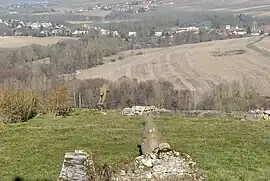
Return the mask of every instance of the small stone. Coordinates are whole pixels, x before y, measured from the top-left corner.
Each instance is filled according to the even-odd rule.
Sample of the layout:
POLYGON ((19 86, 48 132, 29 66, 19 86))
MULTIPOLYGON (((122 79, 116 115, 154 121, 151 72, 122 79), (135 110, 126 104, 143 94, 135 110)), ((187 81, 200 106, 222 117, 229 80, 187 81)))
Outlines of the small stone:
POLYGON ((142 169, 146 168, 142 165, 141 165, 137 168, 142 169))
POLYGON ((136 168, 133 172, 136 174, 137 174, 141 173, 141 171, 137 169, 136 168))
POLYGON ((162 163, 163 162, 159 159, 154 159, 153 161, 152 159, 152 164, 155 165, 161 165, 162 163))
POLYGON ((146 174, 146 178, 151 179, 153 175, 152 175, 151 171, 150 173, 146 174))
POLYGON ((180 155, 180 153, 175 151, 174 152, 175 156, 179 157, 180 155))
POLYGON ((159 173, 164 172, 165 169, 166 171, 166 167, 165 167, 162 165, 157 165, 153 167, 153 171, 159 173))
POLYGON ((142 163, 147 167, 152 167, 153 165, 152 164, 152 160, 150 159, 142 159, 142 163))
POLYGON ((167 143, 162 143, 160 144, 159 145, 159 150, 170 149, 171 148, 169 144, 167 143))
POLYGON ((149 156, 151 159, 156 159, 157 158, 156 154, 152 153, 150 153, 149 156))
POLYGON ((125 176, 126 175, 126 171, 122 169, 120 173, 121 176, 125 176))

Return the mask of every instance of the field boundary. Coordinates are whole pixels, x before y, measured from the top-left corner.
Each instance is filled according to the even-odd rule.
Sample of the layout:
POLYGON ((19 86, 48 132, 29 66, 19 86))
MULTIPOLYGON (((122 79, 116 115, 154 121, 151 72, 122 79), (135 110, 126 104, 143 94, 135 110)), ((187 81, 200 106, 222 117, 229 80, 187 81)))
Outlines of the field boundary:
POLYGON ((257 52, 261 54, 266 57, 270 57, 270 52, 261 48, 260 49, 257 45, 256 47, 256 44, 262 41, 265 37, 266 36, 263 36, 261 37, 257 40, 253 42, 246 45, 247 48, 252 49, 252 50, 257 52))

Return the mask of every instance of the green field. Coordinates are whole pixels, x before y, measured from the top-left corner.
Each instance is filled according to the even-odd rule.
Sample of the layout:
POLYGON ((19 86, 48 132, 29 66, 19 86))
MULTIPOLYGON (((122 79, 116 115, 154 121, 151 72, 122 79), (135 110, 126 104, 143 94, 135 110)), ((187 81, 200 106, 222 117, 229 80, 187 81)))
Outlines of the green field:
MULTIPOLYGON (((107 117, 97 112, 84 110, 74 112, 71 116, 64 118, 54 118, 50 116, 42 116, 31 120, 27 123, 12 125, 0 125, 0 176, 1 180, 6 181, 10 180, 16 176, 20 176, 28 180, 35 180, 49 179, 56 180, 60 171, 65 152, 81 149, 88 152, 93 152, 98 163, 108 163, 116 167, 120 167, 122 162, 133 159, 138 153, 136 145, 140 142, 140 130, 141 122, 138 117, 126 117, 115 111, 109 111, 107 117)), ((270 122, 265 121, 257 122, 242 122, 230 120, 211 119, 201 118, 184 118, 173 116, 161 116, 157 118, 157 125, 165 136, 167 140, 176 150, 185 152, 191 155, 194 160, 205 170, 209 180, 214 181, 222 180, 227 181, 245 180, 246 181, 265 181, 270 179, 270 122)))

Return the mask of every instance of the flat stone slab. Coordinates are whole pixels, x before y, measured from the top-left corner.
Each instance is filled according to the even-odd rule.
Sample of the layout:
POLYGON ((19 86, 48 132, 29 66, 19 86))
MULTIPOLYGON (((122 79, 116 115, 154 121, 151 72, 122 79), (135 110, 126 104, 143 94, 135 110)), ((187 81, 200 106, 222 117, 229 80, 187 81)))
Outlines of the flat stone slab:
POLYGON ((90 180, 88 178, 87 171, 89 163, 88 162, 88 156, 90 156, 86 153, 81 151, 77 151, 73 152, 69 152, 65 154, 64 160, 62 166, 62 168, 59 176, 58 181, 86 181, 90 180))

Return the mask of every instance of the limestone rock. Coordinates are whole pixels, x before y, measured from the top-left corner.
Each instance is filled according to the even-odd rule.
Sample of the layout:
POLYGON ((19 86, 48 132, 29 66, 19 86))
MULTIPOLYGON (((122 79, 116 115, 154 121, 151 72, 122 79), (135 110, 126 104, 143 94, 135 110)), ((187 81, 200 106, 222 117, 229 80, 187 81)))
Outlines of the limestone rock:
MULTIPOLYGON (((134 181, 150 181, 154 180, 163 181, 205 181, 206 178, 202 171, 196 165, 189 155, 185 154, 174 151, 168 143, 164 139, 161 135, 156 126, 154 122, 153 117, 143 114, 145 121, 142 137, 141 147, 141 151, 143 155, 136 157, 135 160, 130 168, 126 168, 127 170, 125 175, 121 174, 121 172, 116 174, 113 178, 114 181, 127 181, 125 180, 134 181)), ((142 110, 145 111, 145 108, 142 110)))
MULTIPOLYGON (((150 181, 154 180, 165 181, 169 180, 176 181, 206 181, 206 178, 201 170, 196 167, 196 163, 192 160, 190 156, 186 154, 181 154, 178 152, 172 150, 170 151, 162 152, 165 151, 158 148, 153 152, 153 157, 145 156, 146 155, 140 156, 135 158, 135 170, 129 172, 129 170, 126 175, 116 174, 113 180, 124 181, 124 180, 137 181, 145 180, 146 181, 150 181)), ((167 149, 169 144, 162 144, 167 145, 167 149)))
POLYGON ((76 152, 66 153, 65 155, 61 171, 59 176, 58 181, 88 181, 89 179, 87 175, 87 170, 89 166, 89 155, 86 153, 82 151, 74 151, 76 152))
POLYGON ((147 167, 152 167, 153 165, 152 164, 152 160, 147 158, 142 158, 144 159, 141 159, 142 164, 147 167))
POLYGON ((132 116, 138 115, 142 116, 144 114, 142 113, 157 112, 171 112, 168 110, 164 109, 160 109, 154 106, 134 106, 131 108, 124 108, 122 112, 123 115, 132 116))
POLYGON ((134 113, 132 108, 125 108, 122 110, 122 114, 125 115, 129 116, 133 116, 136 114, 134 113))

